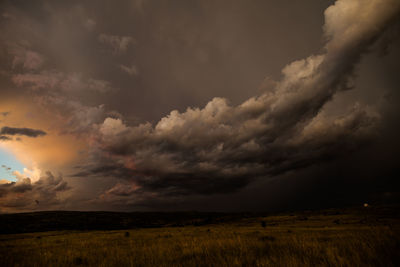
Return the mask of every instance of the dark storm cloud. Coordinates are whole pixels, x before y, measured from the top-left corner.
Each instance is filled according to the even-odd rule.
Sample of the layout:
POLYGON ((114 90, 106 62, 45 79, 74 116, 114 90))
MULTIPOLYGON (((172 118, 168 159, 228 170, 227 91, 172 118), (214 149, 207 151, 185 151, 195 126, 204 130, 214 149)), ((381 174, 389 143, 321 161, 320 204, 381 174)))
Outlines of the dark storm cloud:
MULTIPOLYGON (((185 112, 173 111, 154 125, 146 123, 133 127, 126 126, 120 119, 107 118, 100 127, 99 146, 110 155, 110 160, 130 173, 130 183, 119 183, 102 197, 133 195, 133 199, 147 192, 153 192, 158 196, 190 194, 209 194, 231 192, 242 188, 258 177, 279 175, 289 171, 320 164, 358 150, 374 138, 381 118, 373 108, 357 104, 344 115, 328 115, 322 109, 339 92, 351 89, 351 83, 356 65, 371 46, 399 14, 400 4, 390 0, 384 2, 373 1, 366 5, 361 1, 338 1, 326 10, 324 30, 327 41, 323 53, 293 62, 282 69, 283 77, 276 85, 274 89, 258 97, 254 97, 237 106, 231 106, 225 98, 215 98, 202 109, 189 107, 185 112), (368 20, 364 20, 363 14, 368 16, 368 20), (124 184, 128 189, 123 191, 124 184)), ((112 168, 108 167, 102 174, 109 175, 112 168)), ((99 168, 90 168, 89 172, 98 173, 99 168)))
POLYGON ((59 193, 69 190, 70 188, 61 175, 56 177, 50 172, 45 172, 47 173, 34 183, 30 178, 19 178, 17 182, 4 183, 0 184, 0 208, 5 209, 11 208, 20 210, 39 209, 46 209, 53 208, 60 203, 59 193), (37 206, 36 201, 39 201, 40 206, 37 206))
MULTIPOLYGON (((91 175, 100 174, 133 180, 138 188, 136 192, 145 191, 159 192, 166 195, 193 194, 210 194, 231 192, 242 188, 257 177, 264 176, 274 176, 292 170, 305 167, 340 156, 355 150, 369 140, 375 129, 377 118, 369 115, 358 106, 348 115, 329 122, 319 119, 300 130, 291 128, 284 131, 280 130, 281 135, 272 131, 270 135, 263 121, 258 117, 237 121, 229 113, 237 115, 233 109, 226 110, 220 114, 214 110, 215 115, 208 114, 201 120, 201 115, 185 119, 182 125, 171 125, 171 129, 164 129, 148 127, 144 132, 133 128, 108 137, 115 138, 113 141, 105 139, 102 143, 107 151, 122 158, 124 165, 115 165, 115 169, 110 166, 104 169, 101 167, 91 170, 91 175), (222 122, 216 121, 214 116, 228 118, 222 122), (228 121, 232 119, 235 124, 228 121)), ((106 134, 106 127, 111 127, 111 119, 107 119, 103 125, 102 131, 106 134)))
POLYGON ((28 128, 15 128, 4 126, 6 127, 2 127, 0 131, 0 134, 5 135, 21 135, 31 137, 36 137, 45 136, 46 134, 47 133, 41 130, 28 128))
MULTIPOLYGON (((199 196, 202 202, 206 197, 210 203, 221 193, 245 199, 246 195, 240 193, 260 182, 266 191, 270 185, 262 182, 292 174, 302 180, 307 176, 320 178, 326 164, 333 165, 346 155, 351 167, 353 154, 371 145, 387 123, 379 103, 383 94, 397 87, 398 82, 387 82, 386 77, 397 76, 397 63, 376 61, 366 63, 362 56, 373 50, 388 50, 388 44, 393 41, 396 30, 392 25, 398 16, 399 5, 395 0, 338 1, 325 11, 324 47, 320 50, 323 18, 323 11, 331 1, 231 1, 227 2, 190 0, 182 2, 166 1, 119 1, 117 5, 108 1, 77 1, 59 2, 40 0, 35 2, 7 1, 0 6, 3 16, 0 20, 0 99, 24 96, 60 120, 55 127, 51 121, 49 128, 61 136, 72 135, 87 143, 87 158, 82 158, 71 179, 74 183, 76 195, 68 201, 75 207, 83 208, 82 198, 92 198, 96 209, 104 207, 104 203, 114 203, 126 208, 136 205, 164 207, 199 196), (360 78, 358 68, 369 67, 370 72, 360 78), (288 62, 293 62, 282 69, 281 77, 279 70, 288 62), (383 80, 376 83, 374 77, 379 77, 383 80), (319 172, 308 171, 320 168, 319 172)), ((281 187, 307 187, 300 181, 283 180, 281 187)), ((19 188, 26 194, 33 191, 23 185, 19 188)), ((358 164, 347 178, 357 174, 358 164)), ((11 138, 6 135, 0 135, 0 142, 11 138)), ((67 173, 71 173, 72 166, 64 166, 67 173)))

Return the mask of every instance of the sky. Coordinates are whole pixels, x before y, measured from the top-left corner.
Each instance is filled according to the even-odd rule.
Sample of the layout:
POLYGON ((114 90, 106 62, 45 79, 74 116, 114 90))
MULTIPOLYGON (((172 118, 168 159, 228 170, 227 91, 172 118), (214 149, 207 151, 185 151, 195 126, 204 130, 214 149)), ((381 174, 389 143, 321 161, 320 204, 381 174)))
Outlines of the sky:
POLYGON ((12 181, 16 181, 15 177, 12 172, 16 171, 23 172, 24 167, 21 162, 17 160, 13 154, 8 151, 4 149, 0 149, 0 159, 2 163, 0 171, 0 176, 4 181, 2 182, 8 182, 5 180, 12 181))
POLYGON ((5 0, 0 2, 0 202, 0 213, 51 210, 175 211, 180 210, 221 211, 272 211, 356 205, 366 203, 387 204, 399 202, 399 130, 400 2, 396 0, 325 0, 291 1, 287 0, 223 1, 194 0, 182 1, 123 0, 119 1, 33 1, 5 0))

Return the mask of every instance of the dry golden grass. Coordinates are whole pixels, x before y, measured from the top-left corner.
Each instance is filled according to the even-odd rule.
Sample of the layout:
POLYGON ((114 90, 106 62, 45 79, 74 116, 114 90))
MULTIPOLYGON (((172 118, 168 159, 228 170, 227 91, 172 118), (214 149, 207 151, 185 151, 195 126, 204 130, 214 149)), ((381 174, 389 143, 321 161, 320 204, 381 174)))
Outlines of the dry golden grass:
POLYGON ((287 216, 277 216, 265 218, 247 219, 236 223, 202 226, 198 226, 108 231, 74 232, 70 231, 7 235, 0 235, 0 266, 167 266, 400 266, 400 240, 398 224, 396 220, 370 223, 361 222, 357 216, 343 215, 324 216, 305 217, 287 216), (266 222, 266 228, 261 227, 261 220, 266 222))

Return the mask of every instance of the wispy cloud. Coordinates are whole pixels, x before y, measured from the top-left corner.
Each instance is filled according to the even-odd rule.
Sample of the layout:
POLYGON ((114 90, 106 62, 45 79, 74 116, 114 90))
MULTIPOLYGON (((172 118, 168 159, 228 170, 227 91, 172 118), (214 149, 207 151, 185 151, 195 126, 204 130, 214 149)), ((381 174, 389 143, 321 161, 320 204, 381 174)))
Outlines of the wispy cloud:
POLYGON ((128 74, 132 76, 134 76, 138 75, 138 69, 135 65, 131 65, 129 68, 129 66, 121 65, 119 66, 121 70, 128 74))
POLYGON ((135 44, 136 42, 134 38, 130 36, 122 36, 103 34, 105 33, 98 35, 98 40, 102 43, 108 45, 112 48, 114 53, 121 53, 126 52, 129 46, 135 44))
POLYGON ((19 74, 13 75, 12 80, 16 85, 21 86, 25 86, 34 90, 49 90, 56 91, 60 91, 64 93, 69 93, 86 91, 90 91, 100 93, 104 93, 109 91, 112 89, 109 82, 103 80, 99 80, 91 78, 86 78, 82 75, 78 73, 67 73, 52 71, 43 71, 39 73, 29 73, 19 74))
POLYGON ((2 135, 21 135, 30 137, 34 137, 45 136, 46 134, 47 133, 41 130, 26 128, 14 128, 5 126, 1 128, 0 133, 2 135))

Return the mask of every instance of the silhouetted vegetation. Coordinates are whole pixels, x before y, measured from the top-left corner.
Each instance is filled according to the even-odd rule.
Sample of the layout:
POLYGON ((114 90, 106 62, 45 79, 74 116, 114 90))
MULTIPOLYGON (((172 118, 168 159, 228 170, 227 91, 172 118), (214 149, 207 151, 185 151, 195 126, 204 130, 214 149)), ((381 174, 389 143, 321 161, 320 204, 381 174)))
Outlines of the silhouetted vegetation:
POLYGON ((266 226, 266 222, 265 221, 261 221, 261 225, 264 229, 266 226))
MULTIPOLYGON (((144 222, 152 215, 159 222, 167 222, 165 227, 145 228, 133 227, 122 230, 82 231, 70 230, 0 235, 0 265, 5 267, 10 266, 400 266, 400 229, 398 208, 373 208, 369 207, 368 211, 358 209, 297 212, 293 214, 278 214, 271 216, 238 218, 234 215, 222 214, 217 215, 188 213, 182 213, 180 219, 174 221, 171 214, 164 214, 170 220, 160 219, 154 214, 142 214, 144 222), (218 221, 218 223, 196 226, 195 223, 205 224, 204 221, 218 221), (264 222, 268 226, 260 230, 260 222, 264 222), (185 225, 185 227, 175 227, 176 223, 185 225), (307 220, 302 219, 306 216, 307 220)), ((49 218, 47 213, 35 213, 40 217, 49 218)), ((123 214, 113 213, 119 221, 123 214)), ((127 217, 135 215, 139 213, 131 213, 127 217)), ((92 213, 82 213, 87 215, 92 213)))
POLYGON ((94 212, 59 211, 47 211, 43 212, 8 214, 0 214, 0 234, 25 233, 47 231, 76 230, 111 230, 141 228, 173 227, 196 226, 238 221, 247 218, 252 218, 268 215, 265 213, 225 213, 191 212, 94 212))

